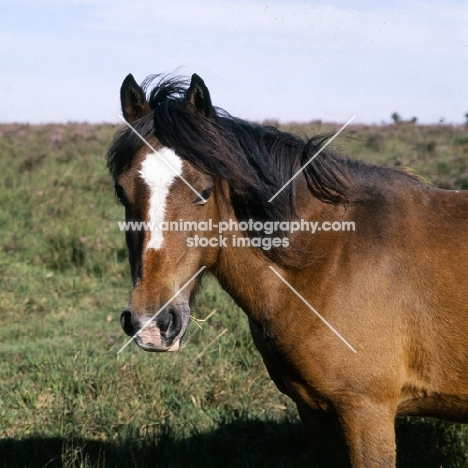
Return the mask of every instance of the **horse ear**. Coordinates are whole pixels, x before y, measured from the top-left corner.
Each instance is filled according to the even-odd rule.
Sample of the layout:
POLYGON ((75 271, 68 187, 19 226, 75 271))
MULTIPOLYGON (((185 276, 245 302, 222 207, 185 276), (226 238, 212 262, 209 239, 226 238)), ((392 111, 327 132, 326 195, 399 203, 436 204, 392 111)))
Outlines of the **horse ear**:
POLYGON ((214 114, 214 109, 212 105, 209 91, 204 82, 197 74, 193 74, 192 76, 190 85, 186 93, 186 104, 187 108, 194 112, 202 113, 206 117, 211 118, 214 114))
POLYGON ((147 115, 151 110, 147 101, 144 91, 136 82, 132 74, 129 74, 123 81, 120 92, 122 112, 126 121, 131 122, 147 115))

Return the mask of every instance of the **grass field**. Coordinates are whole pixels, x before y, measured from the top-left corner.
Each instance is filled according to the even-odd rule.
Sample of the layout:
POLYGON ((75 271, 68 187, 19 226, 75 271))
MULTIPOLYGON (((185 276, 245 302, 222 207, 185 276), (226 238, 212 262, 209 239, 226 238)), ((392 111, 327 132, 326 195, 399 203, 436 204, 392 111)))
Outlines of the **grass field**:
MULTIPOLYGON (((146 353, 131 345, 117 357, 117 351, 125 342, 118 319, 131 290, 125 242, 116 222, 123 219, 123 210, 115 201, 112 185, 105 167, 104 155, 115 130, 111 125, 93 126, 82 124, 32 126, 0 124, 0 302, 3 324, 0 331, 0 468, 42 467, 299 467, 316 465, 292 403, 275 389, 251 340, 246 318, 211 277, 206 279, 191 314, 199 320, 211 316, 206 322, 191 322, 182 352, 164 355, 146 353)), ((468 130, 461 127, 402 124, 380 127, 356 126, 334 144, 338 151, 383 165, 410 165, 440 187, 468 189, 468 130)), ((433 420, 411 419, 397 421, 399 467, 468 467, 468 427, 433 420)), ((306 136, 340 127, 317 122, 307 125, 291 125, 286 128, 306 136)))

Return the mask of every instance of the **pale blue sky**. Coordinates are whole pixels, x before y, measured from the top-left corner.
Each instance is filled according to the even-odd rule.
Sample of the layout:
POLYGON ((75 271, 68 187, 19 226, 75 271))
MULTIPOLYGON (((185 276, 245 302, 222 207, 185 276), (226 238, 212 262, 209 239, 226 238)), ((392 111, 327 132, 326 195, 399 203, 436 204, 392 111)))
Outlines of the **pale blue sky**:
POLYGON ((200 74, 210 89, 214 104, 237 116, 251 120, 308 121, 317 119, 344 122, 356 113, 356 122, 372 123, 389 122, 391 114, 396 110, 405 120, 416 116, 422 123, 436 123, 442 117, 445 122, 462 123, 468 110, 468 4, 465 0, 405 1, 381 2, 367 0, 318 2, 297 0, 278 1, 236 0, 167 0, 3 0, 0 6, 0 123, 17 121, 35 123, 77 121, 100 122, 118 122, 120 83, 130 71, 140 83, 149 74, 178 70, 183 75, 200 74))

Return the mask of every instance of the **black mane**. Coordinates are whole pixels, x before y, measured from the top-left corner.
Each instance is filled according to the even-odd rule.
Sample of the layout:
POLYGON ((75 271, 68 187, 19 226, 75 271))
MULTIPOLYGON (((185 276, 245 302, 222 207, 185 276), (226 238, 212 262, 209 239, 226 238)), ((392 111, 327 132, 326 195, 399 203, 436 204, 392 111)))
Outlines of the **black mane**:
MULTIPOLYGON (((306 141, 294 135, 270 126, 262 126, 236 118, 217 108, 213 117, 208 118, 187 108, 185 104, 185 96, 188 85, 187 79, 153 76, 145 80, 142 86, 146 91, 156 78, 160 81, 150 92, 148 100, 151 110, 148 115, 131 124, 146 139, 153 135, 164 145, 175 149, 177 154, 204 172, 226 181, 230 189, 232 205, 239 219, 276 220, 290 219, 295 213, 294 183, 289 184, 272 202, 267 202, 302 166, 309 162, 327 139, 329 135, 318 135, 306 141)), ((395 175, 398 171, 378 167, 341 157, 327 147, 301 172, 312 195, 323 202, 344 204, 364 201, 369 195, 368 190, 363 190, 362 181, 367 178, 365 186, 369 187, 369 178, 374 179, 376 184, 395 175)), ((114 178, 131 162, 130 158, 145 144, 130 129, 124 128, 116 136, 107 156, 108 166, 114 178)))

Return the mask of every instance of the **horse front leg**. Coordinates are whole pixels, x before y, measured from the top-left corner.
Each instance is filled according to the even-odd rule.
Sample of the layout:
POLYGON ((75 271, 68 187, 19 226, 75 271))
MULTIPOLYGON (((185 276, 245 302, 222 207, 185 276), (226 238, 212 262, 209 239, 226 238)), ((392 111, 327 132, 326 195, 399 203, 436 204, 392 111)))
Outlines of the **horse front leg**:
POLYGON ((358 406, 348 407, 339 411, 336 417, 312 410, 304 405, 298 405, 299 415, 309 435, 313 450, 322 468, 394 468, 396 461, 396 450, 394 424, 395 413, 386 405, 363 404, 358 406))
POLYGON ((339 417, 348 452, 351 468, 394 468, 396 463, 395 420, 395 412, 389 405, 377 404, 367 401, 365 401, 351 407, 343 408, 339 411, 339 417))

